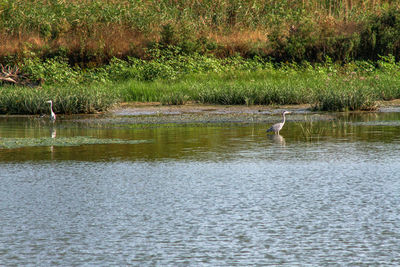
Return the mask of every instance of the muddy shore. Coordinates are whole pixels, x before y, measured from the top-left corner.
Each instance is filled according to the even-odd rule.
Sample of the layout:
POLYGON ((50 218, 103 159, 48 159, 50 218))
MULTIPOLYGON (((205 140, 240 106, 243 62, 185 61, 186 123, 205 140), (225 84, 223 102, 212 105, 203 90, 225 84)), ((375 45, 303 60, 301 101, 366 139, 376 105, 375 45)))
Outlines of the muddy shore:
MULTIPOLYGON (((112 109, 107 113, 120 116, 129 115, 127 116, 136 115, 149 115, 166 114, 164 115, 199 113, 222 114, 256 114, 260 113, 269 114, 275 114, 280 113, 284 110, 290 110, 302 113, 310 113, 312 109, 312 105, 308 104, 300 105, 286 105, 276 106, 254 105, 250 106, 238 105, 209 105, 193 103, 182 105, 162 105, 157 102, 149 102, 145 103, 139 102, 131 102, 127 103, 122 103, 112 109)), ((400 99, 389 101, 382 101, 378 102, 378 108, 377 112, 385 112, 391 109, 395 110, 400 109, 400 99)))
MULTIPOLYGON (((121 103, 108 111, 103 113, 86 115, 69 115, 57 114, 57 121, 72 121, 82 123, 102 125, 103 127, 107 125, 114 126, 124 126, 135 124, 181 124, 212 123, 271 123, 280 120, 281 114, 285 109, 292 112, 287 118, 288 121, 304 121, 305 118, 315 120, 330 120, 334 119, 338 116, 338 112, 314 112, 311 105, 262 106, 262 105, 247 106, 233 105, 208 105, 193 103, 182 105, 162 105, 156 102, 146 103, 130 102, 132 103, 121 103)), ((367 112, 400 112, 400 98, 398 100, 379 102, 379 110, 367 112)), ((43 117, 28 115, 1 115, 0 118, 13 117, 32 117, 38 119, 47 119, 47 114, 43 117)), ((357 111, 351 113, 358 113, 364 111, 357 111)))
MULTIPOLYGON (((99 122, 106 121, 110 123, 127 124, 131 123, 140 124, 161 124, 172 123, 176 124, 181 123, 256 123, 271 122, 276 120, 284 110, 294 111, 290 119, 301 118, 306 114, 314 114, 311 110, 311 106, 307 105, 285 106, 236 106, 214 105, 190 104, 175 106, 164 106, 157 103, 125 103, 109 111, 105 117, 100 118, 99 122)), ((331 117, 327 113, 324 117, 331 117)))
MULTIPOLYGON (((317 120, 331 120, 336 118, 338 112, 314 112, 311 105, 262 106, 260 105, 248 106, 214 105, 192 104, 178 105, 169 106, 154 102, 155 103, 123 103, 115 107, 104 114, 93 117, 79 118, 80 122, 121 125, 132 124, 176 124, 199 123, 271 123, 280 120, 281 113, 285 110, 293 111, 287 119, 291 121, 303 121, 306 115, 308 119, 317 120)), ((380 108, 376 112, 400 112, 400 99, 395 101, 381 102, 379 104, 380 108)))

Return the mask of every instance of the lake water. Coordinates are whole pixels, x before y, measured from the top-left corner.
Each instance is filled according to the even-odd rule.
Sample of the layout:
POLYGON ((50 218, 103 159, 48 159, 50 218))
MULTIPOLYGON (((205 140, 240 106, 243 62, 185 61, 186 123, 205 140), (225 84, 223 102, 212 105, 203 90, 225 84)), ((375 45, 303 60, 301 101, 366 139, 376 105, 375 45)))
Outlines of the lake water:
POLYGON ((216 123, 140 125, 87 123, 77 117, 61 119, 53 126, 43 119, 21 117, 0 119, 0 180, 0 266, 46 266, 50 265, 73 266, 121 266, 125 265, 148 266, 302 266, 347 265, 398 266, 400 262, 400 113, 381 112, 377 113, 331 114, 322 119, 320 114, 293 114, 279 136, 265 134, 270 123, 216 123), (60 145, 52 140, 71 141, 73 145, 60 145), (96 144, 86 144, 87 140, 78 137, 92 137, 96 144))

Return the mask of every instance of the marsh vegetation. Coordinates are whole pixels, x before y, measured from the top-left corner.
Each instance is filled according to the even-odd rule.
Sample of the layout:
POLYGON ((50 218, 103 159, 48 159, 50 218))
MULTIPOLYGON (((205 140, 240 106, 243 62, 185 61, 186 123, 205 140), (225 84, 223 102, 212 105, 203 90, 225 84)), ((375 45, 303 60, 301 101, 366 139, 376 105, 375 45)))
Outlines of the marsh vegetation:
POLYGON ((300 1, 278 0, 244 1, 210 0, 199 1, 195 0, 184 1, 164 0, 158 1, 150 0, 142 1, 120 0, 84 1, 42 0, 1 0, 0 5, 0 35, 4 41, 0 49, 0 56, 5 60, 19 60, 33 54, 43 57, 66 56, 72 64, 98 65, 106 63, 114 57, 125 58, 129 56, 144 58, 147 49, 159 44, 163 46, 173 45, 181 48, 188 53, 207 53, 223 57, 232 56, 238 53, 244 57, 271 57, 278 61, 322 61, 327 55, 335 60, 370 59, 378 59, 378 56, 391 54, 399 56, 399 21, 400 17, 398 1, 388 0, 323 0, 300 1))
POLYGON ((62 60, 50 59, 40 63, 35 62, 24 65, 22 69, 32 77, 42 81, 42 85, 37 87, 25 87, 11 85, 2 87, 0 97, 0 112, 4 114, 38 114, 47 112, 46 100, 53 99, 55 113, 92 113, 106 110, 116 103, 129 101, 150 102, 160 102, 164 104, 183 104, 190 102, 230 105, 266 105, 311 104, 315 110, 341 111, 346 110, 372 110, 376 108, 376 101, 400 98, 400 66, 391 56, 382 58, 375 63, 364 61, 356 61, 343 64, 332 63, 328 57, 326 62, 312 64, 305 62, 301 64, 291 63, 280 63, 274 64, 261 58, 247 59, 236 57, 221 59, 197 54, 193 56, 170 52, 169 56, 159 55, 150 61, 140 60, 134 58, 127 60, 113 59, 110 64, 92 69, 84 69, 77 67, 71 67, 62 60))
POLYGON ((46 112, 46 100, 53 99, 55 113, 92 113, 106 110, 116 103, 128 101, 154 101, 170 105, 191 102, 218 104, 262 105, 311 104, 315 110, 374 110, 378 100, 392 100, 400 97, 399 81, 400 33, 399 3, 390 0, 358 1, 279 1, 269 0, 253 2, 247 1, 130 1, 9 1, 0 1, 0 35, 5 41, 0 48, 0 62, 10 70, 18 66, 18 77, 3 72, 0 99, 0 114, 36 114, 46 112))

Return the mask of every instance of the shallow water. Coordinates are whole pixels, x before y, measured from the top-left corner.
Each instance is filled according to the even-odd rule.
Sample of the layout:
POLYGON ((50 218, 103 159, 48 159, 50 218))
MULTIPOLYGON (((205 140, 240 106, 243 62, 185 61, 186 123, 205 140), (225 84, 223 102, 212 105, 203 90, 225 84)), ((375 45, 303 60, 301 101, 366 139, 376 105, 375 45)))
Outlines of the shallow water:
POLYGON ((310 265, 314 266, 329 265, 400 265, 400 113, 378 113, 332 114, 329 119, 317 114, 293 114, 279 136, 265 134, 265 123, 214 123, 150 125, 130 125, 135 118, 124 124, 98 124, 74 117, 61 119, 53 126, 44 120, 33 118, 0 118, 0 140, 20 140, 16 148, 0 149, 0 266, 20 265, 74 265, 107 266, 114 265, 199 266, 310 265), (49 141, 60 138, 78 140, 75 145, 59 146, 49 141), (86 139, 75 139, 82 136, 102 140, 101 144, 85 144, 86 139), (112 144, 112 140, 124 140, 128 143, 112 144), (42 144, 34 143, 39 138, 44 140, 42 144))

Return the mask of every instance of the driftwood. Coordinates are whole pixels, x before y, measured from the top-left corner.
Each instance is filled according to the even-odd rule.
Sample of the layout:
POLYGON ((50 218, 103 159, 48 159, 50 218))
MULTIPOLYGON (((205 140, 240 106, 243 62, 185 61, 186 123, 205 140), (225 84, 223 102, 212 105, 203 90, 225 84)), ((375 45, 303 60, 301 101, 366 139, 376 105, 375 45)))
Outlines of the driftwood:
POLYGON ((14 66, 12 67, 8 65, 4 66, 5 65, 0 64, 0 82, 3 83, 13 84, 20 85, 30 85, 34 84, 32 82, 26 75, 22 74, 18 66, 14 66))

